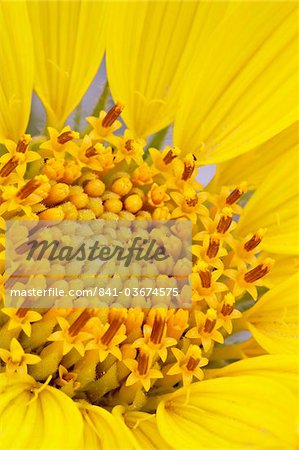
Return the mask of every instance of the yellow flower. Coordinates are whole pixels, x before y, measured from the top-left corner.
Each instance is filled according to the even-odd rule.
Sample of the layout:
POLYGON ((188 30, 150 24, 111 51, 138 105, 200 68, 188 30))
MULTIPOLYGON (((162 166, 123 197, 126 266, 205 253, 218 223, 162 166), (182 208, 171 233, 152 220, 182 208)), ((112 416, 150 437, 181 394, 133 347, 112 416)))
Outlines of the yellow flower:
MULTIPOLYGON (((27 299, 19 296, 20 308, 2 308, 0 314, 1 369, 0 380, 0 410, 3 448, 57 449, 68 448, 163 450, 206 448, 295 448, 298 308, 295 293, 298 286, 297 187, 298 117, 296 101, 297 9, 296 3, 165 2, 129 2, 57 1, 0 3, 0 52, 3 69, 0 74, 0 182, 1 303, 5 302, 5 291, 14 284, 15 272, 9 277, 4 263, 6 220, 22 221, 12 245, 23 242, 25 219, 66 221, 66 233, 73 233, 72 221, 85 220, 80 239, 88 242, 94 218, 103 219, 103 239, 116 233, 113 227, 125 220, 138 220, 141 236, 148 220, 175 221, 171 229, 175 235, 167 249, 171 252, 174 277, 160 276, 168 264, 161 261, 146 278, 141 263, 131 267, 141 278, 140 294, 130 300, 124 293, 116 299, 107 289, 119 289, 130 269, 109 278, 101 304, 96 298, 88 309, 82 296, 75 299, 74 308, 65 308, 64 297, 55 303, 55 308, 31 309, 27 299), (106 50, 107 81, 92 114, 89 109, 86 129, 81 128, 82 104, 85 117, 87 91, 100 65, 106 50), (166 308, 161 294, 150 305, 147 289, 165 289, 166 281, 179 290, 181 308, 166 308), (28 126, 33 86, 46 112, 45 131, 35 132, 35 106, 28 126), (204 164, 219 163, 214 179, 204 188, 198 180, 204 164), (190 253, 192 272, 181 252, 186 245, 190 253), (183 225, 187 222, 192 228, 192 243, 183 225), (183 285, 182 278, 191 277, 191 285, 183 285), (112 96, 115 104, 106 107, 112 96)), ((82 289, 80 276, 67 280, 50 280, 53 287, 82 289)), ((83 265, 70 261, 62 274, 82 273, 83 265)), ((136 287, 134 278, 124 280, 125 287, 136 287)), ((160 240, 159 230, 152 230, 154 239, 160 240)), ((21 286, 36 286, 33 279, 21 286)))

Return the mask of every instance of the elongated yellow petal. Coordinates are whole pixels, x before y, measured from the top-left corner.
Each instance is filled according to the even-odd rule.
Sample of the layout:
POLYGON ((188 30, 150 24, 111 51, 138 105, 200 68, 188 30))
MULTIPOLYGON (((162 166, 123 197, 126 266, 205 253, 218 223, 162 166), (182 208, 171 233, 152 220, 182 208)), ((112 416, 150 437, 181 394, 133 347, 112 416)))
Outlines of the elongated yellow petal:
POLYGON ((86 402, 77 404, 82 415, 84 426, 84 434, 82 438, 81 449, 85 448, 91 450, 96 450, 98 449, 105 450, 117 449, 121 448, 134 450, 138 446, 131 431, 117 418, 103 408, 89 404, 86 402))
POLYGON ((159 404, 157 412, 157 421, 160 432, 166 441, 175 448, 190 449, 205 449, 209 448, 220 449, 233 448, 237 449, 246 448, 295 448, 296 428, 295 418, 296 402, 289 390, 280 384, 262 377, 252 376, 241 376, 237 377, 226 377, 195 383, 190 386, 190 395, 186 399, 186 391, 180 390, 169 396, 159 404))
POLYGON ((238 2, 230 9, 230 13, 220 25, 210 41, 199 55, 186 82, 186 87, 182 96, 182 104, 176 117, 174 132, 175 144, 185 152, 195 152, 201 162, 213 163, 227 160, 255 148, 280 132, 298 119, 297 97, 298 85, 296 72, 298 68, 297 50, 298 28, 297 19, 298 5, 290 2, 283 3, 269 2, 260 3, 250 2, 238 2))
POLYGON ((125 421, 126 424, 130 429, 139 445, 138 450, 155 450, 159 448, 159 450, 170 450, 174 447, 170 447, 163 439, 157 427, 157 421, 155 415, 139 411, 128 411, 124 413, 124 407, 118 406, 113 409, 113 414, 120 419, 125 421))
POLYGON ((179 1, 173 2, 132 1, 128 2, 111 2, 110 15, 110 22, 107 46, 107 66, 109 83, 114 99, 120 101, 125 104, 123 116, 128 127, 139 137, 144 137, 168 125, 174 116, 187 71, 196 51, 205 44, 215 26, 221 19, 228 4, 213 2, 189 2, 179 1))
POLYGON ((286 386, 296 395, 298 390, 298 365, 297 356, 291 355, 280 354, 278 355, 263 355, 238 361, 219 369, 214 369, 206 370, 205 373, 206 378, 216 378, 226 376, 241 376, 243 375, 264 376, 268 379, 272 379, 286 386))
POLYGON ((260 228, 267 228, 266 233, 261 244, 262 249, 272 253, 283 254, 287 255, 298 254, 299 250, 298 239, 298 219, 297 215, 298 207, 298 176, 297 172, 298 162, 298 156, 297 149, 293 149, 286 154, 271 170, 263 182, 258 188, 249 201, 245 208, 238 226, 238 233, 245 236, 251 231, 260 228))
POLYGON ((283 283, 268 291, 254 306, 244 313, 243 317, 247 322, 248 327, 256 340, 264 349, 270 353, 279 354, 294 354, 298 355, 298 340, 299 322, 298 299, 299 276, 298 272, 283 283))
POLYGON ((105 2, 80 1, 29 1, 28 5, 33 33, 36 64, 37 69, 35 75, 35 88, 46 109, 49 125, 59 128, 62 127, 67 117, 78 104, 94 77, 102 59, 104 47, 105 2))
POLYGON ((1 447, 10 450, 21 449, 42 450, 50 449, 57 450, 63 448, 73 449, 78 447, 83 431, 83 422, 75 403, 67 396, 57 389, 47 385, 38 385, 36 381, 30 376, 11 374, 9 376, 5 374, 0 374, 0 404, 1 426, 1 447))
POLYGON ((274 137, 250 151, 224 163, 217 165, 216 175, 210 186, 214 190, 219 190, 219 186, 228 185, 236 185, 246 180, 250 186, 256 187, 263 181, 265 177, 272 168, 279 160, 283 156, 287 157, 288 151, 295 148, 299 153, 298 140, 298 133, 299 123, 296 122, 274 137))
POLYGON ((29 117, 33 84, 33 52, 30 26, 25 2, 21 1, 17 2, 8 2, 0 2, 0 59, 1 63, 0 78, 0 140, 9 139, 17 140, 25 132, 29 117))
POLYGON ((265 285, 271 288, 287 280, 291 276, 299 271, 299 255, 275 255, 268 253, 263 252, 261 256, 262 259, 269 257, 275 260, 275 264, 274 265, 265 279, 265 285))

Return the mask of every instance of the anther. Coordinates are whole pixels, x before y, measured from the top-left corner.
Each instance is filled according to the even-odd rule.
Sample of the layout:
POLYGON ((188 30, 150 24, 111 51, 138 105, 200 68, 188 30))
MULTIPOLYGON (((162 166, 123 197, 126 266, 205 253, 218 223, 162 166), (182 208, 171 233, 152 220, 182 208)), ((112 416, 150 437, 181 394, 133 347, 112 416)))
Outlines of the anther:
POLYGON ((197 205, 198 201, 197 195, 196 197, 190 198, 188 198, 185 200, 187 205, 190 207, 195 207, 197 205))
POLYGON ((64 144, 72 140, 75 136, 73 131, 69 130, 64 132, 57 137, 57 142, 60 144, 64 144))
POLYGON ((158 314, 156 314, 154 321, 150 338, 151 342, 155 344, 160 344, 163 337, 165 326, 165 319, 163 318, 158 314))
POLYGON ((147 371, 148 373, 149 363, 149 354, 142 352, 143 353, 139 353, 138 360, 138 371, 140 375, 146 375, 147 371))
POLYGON ((23 200, 33 193, 41 184, 42 183, 38 180, 33 179, 28 182, 18 191, 17 196, 20 200, 23 200))
POLYGON ((259 245, 262 240, 263 234, 264 234, 264 230, 260 230, 252 236, 244 245, 244 249, 248 252, 253 250, 254 249, 259 245))
POLYGON ((18 158, 17 158, 14 156, 1 168, 0 173, 0 177, 6 177, 17 167, 18 163, 18 158))
POLYGON ((167 165, 171 163, 173 159, 174 159, 179 155, 174 154, 173 150, 169 150, 164 158, 163 157, 163 162, 167 165))
POLYGON ((220 234, 225 234, 228 230, 232 222, 232 215, 230 211, 228 213, 227 208, 224 208, 222 217, 220 219, 218 223, 216 228, 217 232, 222 233, 220 234))
POLYGON ((234 189, 229 195, 226 199, 226 203, 227 205, 231 205, 237 202, 246 191, 246 187, 245 183, 240 186, 234 189))
POLYGON ((217 256, 219 250, 220 244, 220 240, 214 237, 210 237, 209 244, 208 248, 206 253, 209 258, 213 258, 217 256))
POLYGON ((82 328, 88 321, 92 316, 93 314, 93 310, 87 309, 87 307, 73 323, 70 327, 68 331, 70 336, 76 336, 82 328))
POLYGON ((211 286, 211 272, 208 270, 201 270, 200 269, 199 274, 201 281, 201 283, 203 288, 210 288, 211 286))
POLYGON ((101 342, 105 345, 109 345, 109 344, 125 320, 125 316, 123 314, 119 314, 114 317, 113 318, 108 329, 107 330, 103 335, 101 338, 101 342))
POLYGON ((107 128, 111 126, 116 120, 119 116, 123 110, 124 106, 119 102, 117 102, 108 112, 102 121, 102 126, 105 128, 107 128))
POLYGON ((134 149, 133 145, 134 141, 133 139, 130 139, 126 141, 124 146, 125 148, 128 152, 132 152, 134 149))
POLYGON ((85 156, 88 158, 90 158, 97 155, 98 153, 95 147, 92 146, 88 148, 85 152, 85 156))
POLYGON ((215 310, 213 309, 208 309, 207 313, 207 317, 204 326, 203 331, 207 333, 211 333, 213 330, 216 324, 217 314, 215 310))
POLYGON ((186 366, 187 370, 192 371, 194 371, 198 365, 199 361, 200 360, 192 357, 190 357, 186 366))
POLYGON ((248 283, 252 283, 265 276, 270 270, 273 264, 273 260, 271 258, 267 258, 264 263, 260 264, 254 268, 245 273, 244 278, 244 280, 248 283))
POLYGON ((191 178, 195 168, 195 163, 196 159, 195 155, 191 154, 190 154, 186 156, 184 163, 184 170, 181 179, 184 181, 186 181, 191 178))
POLYGON ((31 138, 29 135, 25 135, 21 137, 17 144, 16 151, 17 152, 21 153, 25 153, 28 146, 30 142, 31 138))

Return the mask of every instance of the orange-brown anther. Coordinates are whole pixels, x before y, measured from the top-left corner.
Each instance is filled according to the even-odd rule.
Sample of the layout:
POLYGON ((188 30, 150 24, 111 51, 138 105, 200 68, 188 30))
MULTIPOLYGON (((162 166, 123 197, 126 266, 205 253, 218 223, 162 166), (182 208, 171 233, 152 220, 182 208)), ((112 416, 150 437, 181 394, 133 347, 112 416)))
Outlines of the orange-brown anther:
POLYGON ((16 315, 20 318, 21 318, 25 317, 29 309, 27 308, 21 307, 20 309, 19 307, 16 313, 16 315))
POLYGON ((82 328, 88 321, 92 316, 93 314, 93 310, 87 309, 87 307, 73 323, 70 327, 68 331, 70 336, 76 336, 82 328))
POLYGON ((232 217, 228 215, 225 215, 221 217, 218 223, 217 228, 216 228, 219 233, 223 234, 227 232, 232 222, 232 217))
POLYGON ((133 143, 134 143, 133 139, 130 139, 126 141, 124 146, 127 151, 130 152, 134 150, 133 143))
POLYGON ((0 177, 6 177, 16 168, 18 164, 18 160, 17 158, 13 156, 0 170, 0 177))
POLYGON ((244 280, 248 283, 252 283, 263 277, 269 272, 270 268, 268 265, 263 264, 259 264, 259 265, 245 273, 244 278, 244 280))
POLYGON ((233 190, 226 199, 226 203, 227 205, 231 205, 238 201, 240 199, 244 192, 242 189, 238 188, 237 188, 233 190))
POLYGON ((138 359, 138 371, 140 375, 146 375, 147 371, 148 373, 149 363, 149 354, 143 352, 139 354, 138 359))
POLYGON ((199 361, 200 360, 192 357, 190 357, 186 366, 187 370, 191 371, 195 370, 198 365, 199 361))
POLYGON ((166 155, 163 159, 163 162, 167 165, 171 163, 173 159, 174 159, 178 156, 174 154, 172 150, 169 150, 166 155))
POLYGON ((233 312, 234 308, 234 306, 229 304, 224 303, 221 309, 221 312, 223 316, 228 316, 233 312))
POLYGON ((98 153, 95 147, 92 146, 88 148, 85 152, 85 156, 88 158, 92 157, 97 155, 98 153))
POLYGON ((181 179, 184 181, 186 181, 191 178, 191 177, 193 173, 195 168, 195 164, 191 164, 187 162, 185 162, 184 165, 184 170, 181 179))
POLYGON ((186 199, 186 204, 190 207, 194 207, 196 206, 198 202, 198 198, 196 197, 190 199, 186 199))
POLYGON ((108 112, 102 121, 102 126, 105 128, 107 128, 111 126, 116 120, 119 116, 123 110, 124 107, 123 106, 121 103, 117 102, 108 112))
POLYGON ((256 234, 244 244, 244 249, 248 252, 252 250, 258 246, 262 239, 262 237, 256 234))
POLYGON ((213 258, 217 256, 219 250, 220 244, 220 240, 214 237, 210 237, 209 244, 208 248, 206 253, 209 258, 213 258))
POLYGON ((200 269, 199 274, 201 280, 202 286, 203 288, 207 288, 211 287, 211 272, 208 270, 201 270, 200 269))
POLYGON ((27 148, 29 144, 29 141, 24 135, 18 142, 17 144, 16 151, 17 152, 21 153, 25 153, 27 148))
POLYGON ((211 333, 213 330, 216 324, 216 320, 211 320, 207 318, 204 325, 203 331, 207 333, 211 333))
POLYGON ((65 131, 57 137, 57 142, 60 144, 64 144, 72 140, 74 136, 73 132, 71 131, 65 131))
POLYGON ((18 191, 17 196, 19 199, 23 200, 26 198, 31 194, 41 185, 40 181, 33 179, 28 182, 18 191))
POLYGON ((125 319, 124 315, 120 314, 120 315, 115 316, 112 320, 108 329, 103 335, 101 338, 101 342, 105 345, 109 345, 109 344, 123 323, 124 323, 125 319))
POLYGON ((157 344, 161 343, 161 339, 162 340, 165 327, 165 319, 160 316, 157 314, 154 321, 151 334, 150 339, 152 343, 157 344))

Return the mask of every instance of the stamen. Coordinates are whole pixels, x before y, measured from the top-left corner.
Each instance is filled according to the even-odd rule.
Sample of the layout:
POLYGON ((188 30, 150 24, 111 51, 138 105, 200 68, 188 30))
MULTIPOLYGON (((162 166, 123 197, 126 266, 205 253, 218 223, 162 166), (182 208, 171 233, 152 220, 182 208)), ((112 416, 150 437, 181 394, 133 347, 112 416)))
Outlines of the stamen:
POLYGON ((19 318, 21 318, 25 317, 29 309, 24 307, 21 307, 20 309, 19 307, 17 311, 16 314, 19 318))
POLYGON ((28 182, 18 191, 17 196, 19 199, 23 200, 33 193, 41 184, 42 183, 38 180, 33 179, 28 182))
POLYGON ((211 333, 216 325, 217 313, 214 309, 210 308, 211 309, 208 309, 206 316, 207 316, 203 330, 203 331, 207 333, 211 333))
POLYGON ((88 148, 85 152, 85 156, 88 158, 92 157, 97 155, 98 153, 95 147, 92 146, 88 148))
POLYGON ((269 271, 273 264, 273 260, 270 259, 272 258, 267 258, 264 263, 260 264, 254 268, 245 273, 244 278, 244 280, 248 283, 252 283, 265 276, 269 271))
POLYGON ((101 342, 105 345, 108 346, 111 341, 125 320, 125 318, 123 314, 122 314, 115 316, 112 320, 108 329, 103 335, 101 338, 101 342))
POLYGON ((151 334, 150 339, 152 343, 157 344, 161 343, 165 327, 165 319, 163 318, 158 314, 156 314, 151 334))
POLYGON ((219 250, 220 244, 220 240, 214 237, 210 237, 209 244, 208 248, 206 253, 209 258, 213 258, 217 256, 219 250))
POLYGON ((244 249, 248 252, 252 250, 258 246, 262 240, 263 234, 264 234, 264 230, 260 230, 252 236, 252 238, 247 241, 244 245, 244 249))
POLYGON ((107 128, 111 126, 116 120, 119 116, 123 110, 124 106, 119 102, 117 102, 108 112, 102 121, 102 126, 105 128, 107 128))
POLYGON ((225 208, 223 211, 223 215, 220 219, 219 221, 216 229, 219 233, 223 234, 227 232, 232 222, 232 214, 225 211, 225 208))
POLYGON ((186 204, 190 207, 194 207, 196 206, 198 202, 198 198, 196 197, 192 198, 190 198, 186 199, 186 204))
POLYGON ((181 180, 186 181, 192 176, 195 168, 195 163, 196 159, 195 155, 191 154, 190 156, 187 156, 184 162, 184 169, 181 180))
POLYGON ((87 309, 86 308, 74 322, 70 327, 68 331, 70 336, 76 336, 84 325, 85 325, 92 316, 93 314, 93 310, 87 309))
POLYGON ((233 312, 234 308, 234 306, 229 304, 224 303, 221 309, 221 312, 223 316, 228 316, 233 312))
POLYGON ((73 131, 69 130, 64 132, 57 137, 57 142, 60 144, 64 144, 68 142, 74 138, 74 134, 73 131))
POLYGON ((18 159, 14 156, 1 168, 0 173, 0 177, 6 177, 17 167, 18 163, 18 159))
POLYGON ((202 270, 198 272, 201 280, 202 286, 204 288, 210 288, 211 286, 211 272, 208 270, 202 270))
POLYGON ((167 165, 171 163, 173 159, 177 158, 178 155, 174 154, 173 150, 169 150, 166 155, 163 159, 163 162, 167 165))
POLYGON ((192 357, 190 357, 186 366, 187 370, 192 371, 194 371, 198 365, 199 361, 200 360, 192 357))
POLYGON ((24 135, 18 142, 17 144, 16 151, 17 152, 21 153, 25 153, 28 146, 30 142, 30 138, 29 140, 28 136, 24 135))
POLYGON ((138 357, 138 371, 140 375, 146 375, 147 371, 148 371, 149 361, 149 354, 145 353, 140 353, 138 357))
POLYGON ((134 143, 133 139, 130 139, 126 141, 124 146, 125 148, 128 152, 132 152, 134 150, 133 143, 134 143))
POLYGON ((242 183, 242 184, 233 190, 226 199, 226 203, 227 205, 231 205, 237 202, 246 191, 247 189, 246 183, 242 183))

